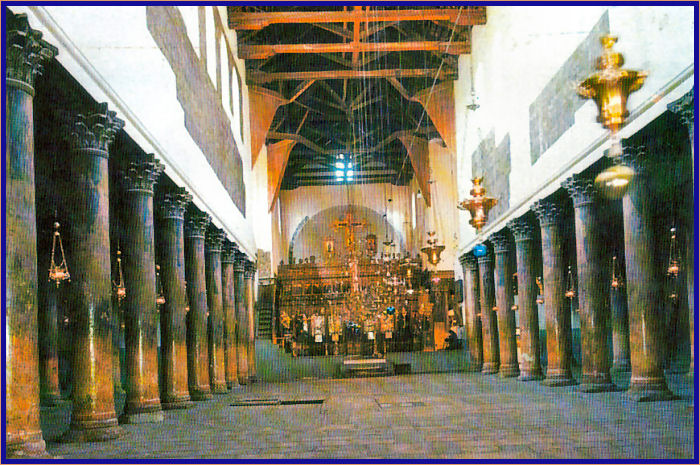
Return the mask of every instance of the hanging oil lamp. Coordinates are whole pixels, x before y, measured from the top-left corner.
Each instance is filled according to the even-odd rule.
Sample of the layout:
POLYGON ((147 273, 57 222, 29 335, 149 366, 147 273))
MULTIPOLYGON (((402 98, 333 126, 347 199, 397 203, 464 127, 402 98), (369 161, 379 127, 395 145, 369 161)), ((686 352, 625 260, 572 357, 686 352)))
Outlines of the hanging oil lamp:
POLYGON ((676 245, 676 228, 672 227, 670 230, 671 234, 670 241, 669 260, 669 264, 667 268, 667 272, 668 276, 673 278, 677 277, 680 269, 679 260, 677 256, 676 245))
POLYGON ((53 234, 51 257, 48 276, 48 279, 55 282, 57 288, 61 282, 66 281, 70 282, 70 275, 65 258, 64 250, 63 249, 61 236, 59 231, 60 225, 57 221, 53 225, 55 230, 53 234), (55 256, 57 243, 60 254, 60 263, 56 264, 55 256))
POLYGON ((165 304, 166 300, 163 294, 163 289, 159 271, 161 266, 157 265, 156 266, 156 303, 157 305, 161 305, 165 304))
POLYGON ((471 198, 463 200, 458 206, 459 209, 469 211, 472 217, 469 222, 479 233, 488 220, 489 211, 498 203, 498 200, 492 197, 487 197, 485 189, 482 184, 484 177, 476 177, 472 180, 473 186, 470 192, 471 198))
POLYGON ((613 255, 612 260, 612 272, 611 287, 614 289, 620 289, 623 285, 618 268, 617 261, 617 257, 613 255))
POLYGON ((116 294, 118 301, 121 302, 125 298, 126 294, 126 289, 124 283, 122 270, 121 257, 121 252, 118 248, 117 253, 117 258, 118 278, 118 282, 114 283, 113 284, 116 294))
POLYGON ((427 233, 429 237, 427 240, 427 246, 420 249, 422 253, 426 254, 429 263, 434 266, 438 264, 441 260, 440 255, 444 251, 445 247, 444 245, 438 245, 435 237, 436 233, 435 231, 431 231, 427 233))
POLYGON ((576 295, 576 294, 573 281, 573 277, 571 269, 571 266, 568 267, 567 282, 567 289, 565 292, 565 297, 571 299, 573 299, 576 295))
POLYGON ((625 63, 622 54, 615 52, 612 48, 617 41, 617 37, 610 35, 605 35, 600 40, 603 47, 603 53, 596 61, 596 67, 598 71, 588 77, 578 85, 577 92, 580 97, 587 99, 594 99, 598 108, 598 114, 597 121, 610 131, 611 146, 608 155, 613 161, 613 166, 600 173, 595 180, 596 187, 605 195, 610 198, 621 198, 625 193, 634 174, 634 170, 621 162, 622 148, 619 132, 629 114, 626 105, 629 94, 640 89, 644 83, 647 73, 642 71, 627 70, 619 68, 625 63))
POLYGON ((536 300, 536 303, 540 305, 545 303, 543 289, 542 277, 536 277, 536 283, 539 291, 538 296, 536 300))

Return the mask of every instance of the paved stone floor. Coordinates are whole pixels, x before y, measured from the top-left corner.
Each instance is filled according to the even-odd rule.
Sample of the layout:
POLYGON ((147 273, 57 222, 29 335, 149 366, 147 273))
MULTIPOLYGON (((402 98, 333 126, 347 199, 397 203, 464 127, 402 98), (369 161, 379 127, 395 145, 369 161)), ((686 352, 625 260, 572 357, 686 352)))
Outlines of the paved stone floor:
POLYGON ((48 441, 48 449, 51 454, 65 458, 198 458, 288 459, 299 458, 417 458, 642 459, 693 458, 693 412, 689 398, 692 388, 686 377, 677 376, 670 381, 674 391, 684 396, 681 400, 650 403, 637 403, 627 399, 624 392, 584 394, 571 387, 549 388, 537 383, 469 373, 452 373, 330 380, 304 380, 291 383, 258 383, 207 402, 199 402, 193 409, 167 412, 164 424, 123 425, 125 435, 111 443, 65 444, 48 441), (303 405, 230 406, 231 401, 250 398, 292 400, 324 399, 323 404, 303 405))

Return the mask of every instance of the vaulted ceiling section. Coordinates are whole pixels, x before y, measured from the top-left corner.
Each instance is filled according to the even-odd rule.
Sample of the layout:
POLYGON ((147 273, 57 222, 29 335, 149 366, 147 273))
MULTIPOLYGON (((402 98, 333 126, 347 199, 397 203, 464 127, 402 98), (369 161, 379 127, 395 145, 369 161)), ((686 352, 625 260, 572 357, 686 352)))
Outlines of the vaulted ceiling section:
POLYGON ((458 78, 458 55, 471 53, 471 27, 486 23, 486 6, 445 7, 427 6, 324 6, 228 6, 228 26, 238 34, 238 57, 245 59, 250 98, 251 142, 254 163, 262 146, 287 141, 288 156, 276 159, 267 171, 277 175, 276 190, 348 182, 347 178, 339 179, 336 172, 340 154, 352 161, 353 183, 387 182, 405 186, 415 174, 420 184, 427 184, 426 160, 427 140, 438 139, 454 151, 454 111, 452 82, 458 78))

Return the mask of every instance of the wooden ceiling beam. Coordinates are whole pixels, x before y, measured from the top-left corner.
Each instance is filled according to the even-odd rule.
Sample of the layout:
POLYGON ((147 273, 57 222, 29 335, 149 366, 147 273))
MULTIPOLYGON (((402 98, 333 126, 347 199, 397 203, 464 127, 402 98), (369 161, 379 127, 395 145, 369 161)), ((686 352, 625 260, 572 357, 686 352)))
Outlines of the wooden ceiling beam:
POLYGON ((392 68, 390 69, 366 70, 361 69, 355 70, 330 70, 287 72, 268 73, 252 71, 248 73, 247 80, 248 84, 261 84, 279 81, 296 80, 304 80, 315 79, 319 80, 342 79, 366 79, 387 78, 392 77, 400 79, 407 78, 435 78, 437 74, 437 80, 453 80, 457 79, 457 72, 450 70, 441 70, 437 68, 420 68, 416 69, 402 68, 392 68))
POLYGON ((345 43, 309 43, 252 45, 240 44, 238 48, 238 57, 242 59, 265 59, 278 54, 319 54, 352 52, 352 63, 358 62, 360 52, 400 52, 417 51, 438 52, 453 55, 469 54, 472 50, 468 41, 451 42, 418 40, 398 42, 359 42, 359 27, 357 33, 357 41, 345 43))
POLYGON ((251 30, 260 29, 273 24, 303 24, 356 22, 354 21, 375 22, 411 21, 447 21, 461 26, 472 25, 482 25, 486 23, 486 6, 469 6, 460 9, 450 8, 410 9, 370 10, 295 11, 255 12, 245 12, 237 11, 229 7, 228 14, 228 24, 231 29, 240 29, 251 30))

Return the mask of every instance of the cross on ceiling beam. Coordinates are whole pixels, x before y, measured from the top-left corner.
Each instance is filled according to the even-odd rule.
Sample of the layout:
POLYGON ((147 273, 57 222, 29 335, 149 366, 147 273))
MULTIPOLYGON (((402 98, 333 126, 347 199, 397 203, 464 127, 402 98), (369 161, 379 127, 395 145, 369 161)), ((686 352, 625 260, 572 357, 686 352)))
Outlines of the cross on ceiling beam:
POLYGON ((396 42, 359 42, 359 27, 358 29, 357 40, 349 43, 311 43, 254 45, 240 44, 238 48, 238 56, 242 59, 265 59, 277 54, 319 54, 352 52, 352 63, 357 63, 359 58, 359 52, 395 52, 418 51, 439 52, 454 55, 468 54, 471 50, 470 43, 466 41, 455 42, 435 41, 423 41, 419 40, 396 42))
POLYGON ((486 23, 486 6, 469 6, 460 9, 452 8, 412 9, 374 10, 365 11, 359 10, 342 11, 338 10, 326 11, 287 11, 265 12, 241 12, 229 7, 228 12, 228 24, 231 29, 242 29, 251 30, 260 29, 273 24, 303 24, 326 23, 339 23, 360 21, 371 22, 416 21, 448 21, 461 26, 474 25, 482 25, 486 23))

